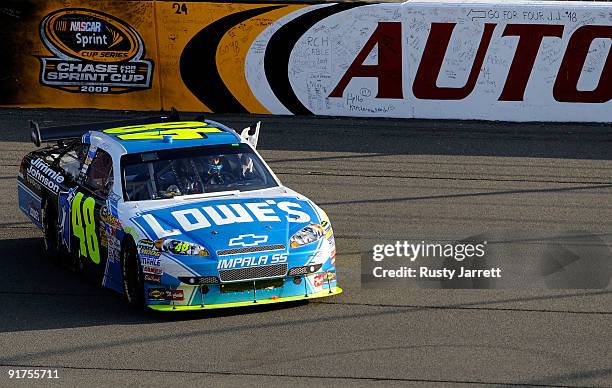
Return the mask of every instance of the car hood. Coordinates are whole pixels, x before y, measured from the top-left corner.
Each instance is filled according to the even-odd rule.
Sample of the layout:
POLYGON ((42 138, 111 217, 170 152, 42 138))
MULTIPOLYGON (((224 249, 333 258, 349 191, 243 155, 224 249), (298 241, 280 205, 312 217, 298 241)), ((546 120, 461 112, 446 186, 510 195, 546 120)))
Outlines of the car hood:
POLYGON ((202 245, 215 257, 219 251, 236 250, 254 251, 273 245, 283 245, 287 248, 289 238, 303 227, 312 223, 321 223, 327 216, 307 198, 285 188, 271 189, 212 198, 180 199, 126 203, 125 215, 135 227, 140 239, 156 240, 162 238, 174 239, 202 245))

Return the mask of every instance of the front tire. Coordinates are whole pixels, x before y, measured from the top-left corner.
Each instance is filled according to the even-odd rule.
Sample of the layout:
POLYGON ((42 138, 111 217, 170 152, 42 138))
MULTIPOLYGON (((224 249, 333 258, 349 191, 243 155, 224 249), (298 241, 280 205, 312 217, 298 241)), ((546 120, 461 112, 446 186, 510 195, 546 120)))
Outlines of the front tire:
POLYGON ((52 261, 57 261, 60 255, 59 244, 59 236, 57 224, 57 218, 54 211, 52 209, 49 201, 45 201, 41 210, 41 222, 43 229, 43 247, 45 256, 52 261))
POLYGON ((144 289, 144 283, 140 266, 140 262, 138 256, 135 243, 129 237, 123 245, 121 253, 121 264, 122 270, 124 295, 129 306, 137 310, 143 310, 145 306, 144 289))

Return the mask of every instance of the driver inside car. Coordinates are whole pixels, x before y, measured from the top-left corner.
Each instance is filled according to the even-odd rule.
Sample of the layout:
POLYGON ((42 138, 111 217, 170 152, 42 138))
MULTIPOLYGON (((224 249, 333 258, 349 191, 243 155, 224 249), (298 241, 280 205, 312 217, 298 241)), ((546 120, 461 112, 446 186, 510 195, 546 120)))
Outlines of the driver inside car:
POLYGON ((171 185, 166 191, 176 191, 176 195, 185 195, 202 193, 202 184, 195 170, 188 159, 179 159, 172 162, 172 166, 176 179, 176 185, 171 185))

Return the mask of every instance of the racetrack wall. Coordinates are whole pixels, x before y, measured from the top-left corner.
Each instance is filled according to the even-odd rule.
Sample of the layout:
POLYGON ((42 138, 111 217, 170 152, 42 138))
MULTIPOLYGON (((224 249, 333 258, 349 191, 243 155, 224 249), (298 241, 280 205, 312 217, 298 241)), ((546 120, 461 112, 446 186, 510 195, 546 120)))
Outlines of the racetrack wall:
POLYGON ((612 122, 612 4, 604 2, 454 1, 412 1, 404 3, 251 3, 140 1, 72 1, 68 9, 63 1, 8 2, 0 10, 0 20, 6 28, 1 39, 6 59, 0 95, 1 106, 118 108, 148 110, 170 109, 223 113, 245 113, 525 121, 583 121, 612 122))

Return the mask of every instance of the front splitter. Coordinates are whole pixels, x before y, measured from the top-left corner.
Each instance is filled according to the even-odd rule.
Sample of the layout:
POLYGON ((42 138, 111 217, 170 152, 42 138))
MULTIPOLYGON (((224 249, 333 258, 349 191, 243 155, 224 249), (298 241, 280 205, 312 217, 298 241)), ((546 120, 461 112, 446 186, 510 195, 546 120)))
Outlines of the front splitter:
POLYGON ((183 305, 148 305, 147 307, 156 311, 189 311, 214 309, 231 308, 253 306, 286 302, 305 300, 327 297, 340 294, 343 290, 339 287, 335 287, 331 292, 328 290, 323 290, 316 293, 305 295, 286 297, 282 297, 271 299, 262 299, 255 301, 234 302, 218 304, 190 305, 187 306, 183 305))

